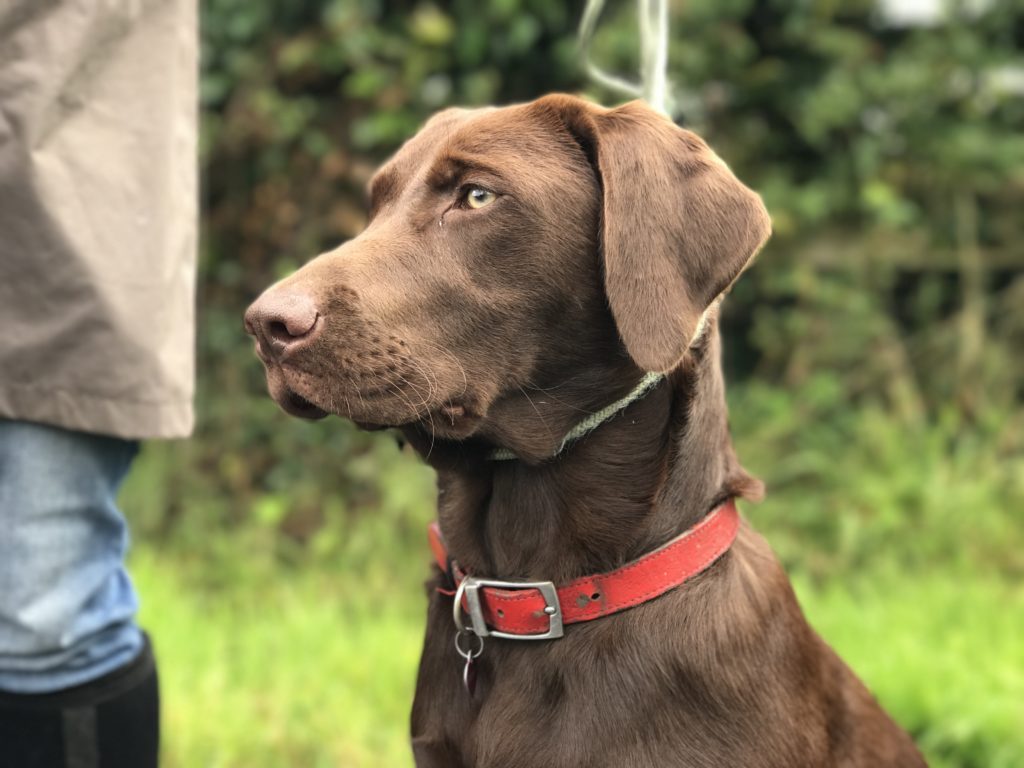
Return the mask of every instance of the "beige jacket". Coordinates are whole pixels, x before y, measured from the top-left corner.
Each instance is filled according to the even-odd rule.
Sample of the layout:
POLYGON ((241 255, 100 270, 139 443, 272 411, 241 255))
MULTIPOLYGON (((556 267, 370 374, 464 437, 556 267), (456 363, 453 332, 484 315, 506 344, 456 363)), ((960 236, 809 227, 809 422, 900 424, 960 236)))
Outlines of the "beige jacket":
POLYGON ((197 204, 197 33, 195 0, 0 0, 0 416, 131 438, 184 436, 191 431, 194 381, 194 298, 197 204))

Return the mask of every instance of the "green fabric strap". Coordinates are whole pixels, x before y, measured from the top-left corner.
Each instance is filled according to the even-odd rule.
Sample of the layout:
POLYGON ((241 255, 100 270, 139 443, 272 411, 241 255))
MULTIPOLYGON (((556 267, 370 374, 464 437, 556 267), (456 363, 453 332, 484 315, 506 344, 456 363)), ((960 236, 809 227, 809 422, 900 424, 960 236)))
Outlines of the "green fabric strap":
MULTIPOLYGON (((559 455, 568 445, 586 435, 633 403, 640 399, 664 379, 664 374, 649 372, 641 380, 638 384, 630 393, 599 411, 592 414, 574 426, 563 438, 558 449, 552 457, 559 455)), ((493 451, 489 458, 496 461, 512 460, 517 458, 516 454, 506 448, 498 448, 493 451)))

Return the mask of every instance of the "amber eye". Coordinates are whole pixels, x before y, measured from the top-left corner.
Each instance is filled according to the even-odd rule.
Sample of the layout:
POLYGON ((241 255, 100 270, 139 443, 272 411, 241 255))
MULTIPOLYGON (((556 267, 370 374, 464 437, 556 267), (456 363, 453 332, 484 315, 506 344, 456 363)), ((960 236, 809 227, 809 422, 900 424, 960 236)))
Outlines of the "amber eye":
POLYGON ((497 196, 494 192, 478 187, 472 187, 466 192, 465 201, 469 208, 480 209, 494 202, 497 196))

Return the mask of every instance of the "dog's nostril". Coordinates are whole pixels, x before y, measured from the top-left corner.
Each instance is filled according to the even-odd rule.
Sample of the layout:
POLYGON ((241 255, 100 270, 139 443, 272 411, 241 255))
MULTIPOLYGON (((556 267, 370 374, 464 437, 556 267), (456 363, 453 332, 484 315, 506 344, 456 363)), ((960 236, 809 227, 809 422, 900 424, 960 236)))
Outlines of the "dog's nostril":
POLYGON ((284 306, 273 308, 266 318, 268 333, 283 340, 289 340, 307 335, 313 328, 320 314, 307 299, 300 300, 296 299, 284 306))
POLYGON ((298 340, 310 335, 316 327, 320 315, 311 298, 301 293, 281 293, 271 290, 251 306, 245 316, 246 329, 259 337, 270 352, 277 353, 298 340))
POLYGON ((267 324, 267 333, 270 338, 276 341, 280 341, 286 343, 303 334, 291 334, 286 323, 281 321, 272 321, 267 324))

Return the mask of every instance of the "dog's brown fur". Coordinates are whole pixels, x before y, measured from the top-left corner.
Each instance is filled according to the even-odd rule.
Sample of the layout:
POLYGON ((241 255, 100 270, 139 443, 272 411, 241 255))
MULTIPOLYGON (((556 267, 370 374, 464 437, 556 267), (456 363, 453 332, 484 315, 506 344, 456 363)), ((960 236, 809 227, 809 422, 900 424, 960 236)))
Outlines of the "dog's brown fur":
MULTIPOLYGON (((440 522, 453 555, 470 574, 508 579, 566 580, 615 567, 677 536, 728 496, 756 497, 761 485, 742 470, 731 447, 720 364, 716 303, 769 235, 769 220, 758 197, 741 184, 701 140, 636 103, 608 111, 567 95, 497 110, 447 111, 434 118, 377 174, 371 186, 371 221, 364 233, 270 289, 247 313, 275 397, 288 411, 313 418, 332 411, 366 426, 397 426, 438 472, 440 522), (668 371, 667 382, 558 456, 560 438, 583 416, 621 398, 646 370, 668 371), (486 208, 469 208, 465 193, 475 186, 498 194, 486 208), (315 325, 287 319, 296 301, 316 308, 315 325), (487 458, 494 447, 510 448, 519 460, 496 462, 487 458)), ((733 548, 706 572, 673 592, 624 613, 567 628, 564 639, 542 642, 487 640, 475 697, 462 690, 460 660, 453 646, 451 599, 431 590, 427 630, 412 718, 413 747, 419 767, 722 766, 923 766, 914 745, 803 618, 787 578, 764 540, 744 524, 733 548)))

